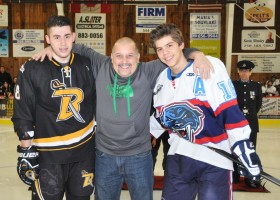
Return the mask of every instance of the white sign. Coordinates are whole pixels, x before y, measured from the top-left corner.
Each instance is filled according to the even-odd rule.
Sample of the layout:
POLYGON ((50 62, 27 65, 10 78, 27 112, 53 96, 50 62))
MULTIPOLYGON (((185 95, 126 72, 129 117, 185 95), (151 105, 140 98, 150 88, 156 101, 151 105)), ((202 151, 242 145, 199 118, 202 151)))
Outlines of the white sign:
POLYGON ((259 114, 259 118, 265 119, 266 118, 271 119, 275 118, 279 119, 280 117, 280 98, 278 97, 264 97, 262 101, 262 106, 259 114))
POLYGON ((258 0, 253 3, 244 3, 244 15, 243 26, 253 27, 262 26, 260 27, 269 26, 274 26, 275 22, 275 0, 258 0))
POLYGON ((244 50, 275 50, 276 41, 275 36, 276 32, 273 28, 273 30, 262 30, 255 29, 251 30, 242 30, 242 34, 241 49, 244 50))
POLYGON ((190 16, 190 39, 193 40, 219 40, 220 38, 220 13, 211 13, 207 14, 203 13, 191 13, 190 16))
POLYGON ((94 13, 76 13, 75 16, 75 21, 76 43, 79 44, 83 44, 87 46, 104 55, 106 55, 106 14, 94 13))
POLYGON ((280 61, 280 55, 271 55, 267 54, 269 55, 239 55, 238 57, 238 61, 243 60, 248 60, 254 63, 255 64, 255 68, 251 71, 254 73, 280 73, 280 69, 279 65, 280 61))
POLYGON ((44 30, 42 29, 13 29, 13 57, 30 57, 36 53, 37 53, 43 49, 44 49, 44 30))
POLYGON ((6 5, 0 5, 0 26, 8 26, 8 6, 6 5))
POLYGON ((136 33, 149 33, 159 25, 163 23, 166 23, 166 6, 136 6, 136 33))

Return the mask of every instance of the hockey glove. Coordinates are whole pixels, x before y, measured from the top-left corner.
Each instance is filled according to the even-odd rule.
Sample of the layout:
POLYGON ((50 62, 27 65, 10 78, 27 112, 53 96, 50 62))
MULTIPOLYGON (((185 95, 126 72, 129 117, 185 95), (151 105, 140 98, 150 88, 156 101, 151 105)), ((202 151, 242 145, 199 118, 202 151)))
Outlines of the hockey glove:
POLYGON ((237 157, 238 159, 244 166, 238 165, 238 170, 239 174, 244 176, 250 179, 257 181, 260 179, 260 174, 262 170, 262 167, 261 162, 257 154, 256 154, 254 146, 252 142, 248 140, 243 140, 235 143, 232 147, 232 149, 233 155, 237 157))
POLYGON ((35 178, 37 178, 37 177, 39 170, 39 166, 38 161, 39 153, 34 146, 31 146, 27 148, 22 148, 24 147, 17 146, 17 151, 19 154, 17 166, 17 171, 20 178, 25 184, 30 185, 32 184, 35 178))

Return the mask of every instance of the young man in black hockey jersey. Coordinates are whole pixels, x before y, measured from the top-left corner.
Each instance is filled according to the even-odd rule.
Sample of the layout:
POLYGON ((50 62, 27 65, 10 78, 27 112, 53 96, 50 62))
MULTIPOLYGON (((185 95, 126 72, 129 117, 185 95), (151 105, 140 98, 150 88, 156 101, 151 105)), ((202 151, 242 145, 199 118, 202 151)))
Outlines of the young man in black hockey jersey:
POLYGON ((36 200, 40 199, 49 200, 62 200, 65 194, 67 200, 89 200, 93 190, 94 166, 94 130, 95 126, 94 115, 94 100, 95 84, 88 59, 77 54, 72 53, 72 46, 75 39, 75 34, 72 30, 70 20, 63 16, 54 16, 49 18, 47 25, 47 34, 45 38, 48 44, 50 44, 53 55, 52 60, 46 59, 42 62, 31 60, 21 66, 15 89, 14 114, 12 120, 14 124, 14 128, 20 140, 20 145, 16 148, 19 153, 17 170, 20 177, 25 184, 32 185, 32 199, 36 200))

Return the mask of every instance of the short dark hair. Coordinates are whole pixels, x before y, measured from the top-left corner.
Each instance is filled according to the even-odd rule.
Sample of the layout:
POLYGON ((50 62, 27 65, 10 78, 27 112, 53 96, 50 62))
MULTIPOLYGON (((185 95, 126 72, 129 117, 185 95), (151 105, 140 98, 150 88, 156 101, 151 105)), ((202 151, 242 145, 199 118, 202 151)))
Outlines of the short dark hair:
POLYGON ((56 16, 52 16, 48 19, 47 24, 47 30, 48 30, 53 27, 60 26, 58 27, 66 26, 70 26, 71 30, 72 30, 71 24, 72 26, 72 24, 70 19, 64 16, 60 16, 54 15, 56 16))
POLYGON ((169 36, 170 35, 172 39, 180 45, 184 42, 184 39, 182 33, 178 27, 175 24, 171 23, 165 23, 156 27, 156 29, 152 30, 150 34, 150 46, 154 48, 155 48, 155 42, 165 36, 169 36))

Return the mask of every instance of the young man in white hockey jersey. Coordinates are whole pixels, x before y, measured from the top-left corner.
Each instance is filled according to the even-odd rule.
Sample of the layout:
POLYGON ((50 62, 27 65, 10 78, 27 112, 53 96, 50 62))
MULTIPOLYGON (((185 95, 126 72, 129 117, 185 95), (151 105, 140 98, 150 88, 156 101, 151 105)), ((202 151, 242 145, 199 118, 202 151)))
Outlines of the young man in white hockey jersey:
POLYGON ((184 57, 182 51, 184 44, 182 34, 176 25, 172 24, 162 24, 150 33, 150 41, 156 52, 160 60, 170 67, 161 73, 157 80, 154 90, 154 106, 156 111, 153 117, 151 117, 151 132, 155 137, 159 137, 165 129, 170 130, 170 149, 168 155, 162 199, 167 200, 194 200, 197 195, 199 200, 228 200, 232 199, 232 177, 231 173, 233 166, 231 161, 210 149, 207 146, 223 150, 229 153, 233 153, 246 167, 239 170, 242 174, 253 179, 260 179, 261 163, 249 139, 250 132, 250 128, 247 121, 237 105, 236 94, 232 83, 227 73, 224 65, 219 59, 212 57, 208 57, 214 67, 215 73, 211 74, 211 78, 207 80, 202 80, 200 76, 193 73, 193 63, 184 57))

